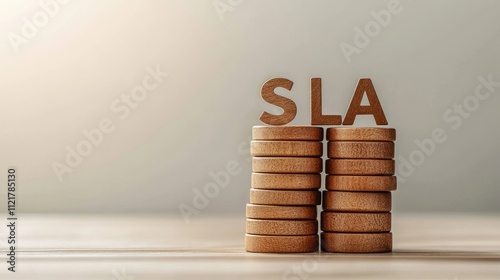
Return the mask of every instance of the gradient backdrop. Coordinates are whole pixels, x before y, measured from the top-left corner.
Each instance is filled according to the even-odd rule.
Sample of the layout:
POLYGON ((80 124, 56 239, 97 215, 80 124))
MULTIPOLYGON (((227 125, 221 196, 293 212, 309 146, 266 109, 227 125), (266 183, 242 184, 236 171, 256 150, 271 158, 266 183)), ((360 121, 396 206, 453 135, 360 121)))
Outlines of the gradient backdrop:
MULTIPOLYGON (((191 217, 214 214, 243 213, 249 196, 251 166, 248 151, 252 125, 262 125, 258 118, 264 110, 278 114, 280 110, 264 102, 260 95, 261 85, 270 78, 283 77, 294 81, 292 92, 278 91, 297 102, 298 113, 292 125, 310 125, 309 80, 313 77, 323 78, 323 105, 325 114, 345 114, 359 77, 371 77, 391 127, 397 128, 398 138, 396 144, 400 179, 397 191, 393 194, 394 212, 500 212, 500 183, 499 160, 500 127, 500 28, 498 17, 500 2, 496 1, 341 1, 268 1, 264 0, 168 1, 74 1, 62 2, 0 1, 0 121, 1 125, 0 180, 5 187, 7 168, 16 165, 19 176, 18 198, 20 211, 26 213, 126 213, 131 212, 180 214, 179 205, 191 206, 198 212, 191 217), (209 173, 225 170, 228 163, 238 167, 229 184, 207 199, 209 206, 196 208, 192 198, 213 180, 209 173), (444 131, 447 140, 424 154, 415 143, 431 137, 435 128, 444 131), (89 146, 85 134, 91 134, 103 124, 106 131, 89 146), (69 156, 72 167, 67 162, 67 156, 79 148, 86 154, 80 158, 69 156), (66 166, 59 179, 53 168, 66 166), (347 55, 343 49, 348 48, 353 52, 347 55)), ((374 126, 373 117, 358 117, 355 126, 374 126)), ((0 191, 0 209, 5 209, 6 191, 0 191)))

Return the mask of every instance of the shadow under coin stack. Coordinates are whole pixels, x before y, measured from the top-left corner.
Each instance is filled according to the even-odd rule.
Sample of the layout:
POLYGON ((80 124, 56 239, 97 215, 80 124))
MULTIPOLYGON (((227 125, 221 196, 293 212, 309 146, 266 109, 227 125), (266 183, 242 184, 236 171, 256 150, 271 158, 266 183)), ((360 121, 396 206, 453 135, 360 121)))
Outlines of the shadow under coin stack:
POLYGON ((328 158, 325 169, 327 174, 326 181, 326 190, 323 194, 323 211, 321 215, 321 243, 322 251, 342 253, 379 253, 392 251, 391 214, 391 191, 396 190, 396 184, 394 154, 395 129, 387 128, 327 128, 327 140, 328 158))
POLYGON ((245 249, 250 252, 273 253, 300 253, 317 251, 319 247, 317 212, 317 207, 321 202, 321 194, 318 190, 321 185, 321 181, 323 145, 323 129, 319 127, 301 126, 271 127, 255 126, 252 132, 253 139, 251 143, 252 167, 252 175, 250 195, 250 203, 246 207, 247 220, 246 225, 245 249))

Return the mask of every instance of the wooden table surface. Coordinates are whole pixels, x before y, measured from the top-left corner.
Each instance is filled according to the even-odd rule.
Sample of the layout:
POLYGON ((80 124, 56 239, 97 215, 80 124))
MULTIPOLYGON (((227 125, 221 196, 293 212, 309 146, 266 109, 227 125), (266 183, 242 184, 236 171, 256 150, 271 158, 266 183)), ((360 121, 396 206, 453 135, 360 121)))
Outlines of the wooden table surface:
POLYGON ((328 254, 324 253, 302 254, 264 254, 246 253, 243 248, 245 220, 243 216, 214 217, 202 213, 187 224, 178 216, 169 216, 53 215, 21 215, 18 222, 18 252, 17 273, 8 272, 5 260, 7 248, 5 225, 0 228, 0 248, 1 252, 0 279, 99 279, 114 280, 169 279, 393 279, 500 279, 500 215, 415 215, 393 213, 394 252, 387 254, 328 254))

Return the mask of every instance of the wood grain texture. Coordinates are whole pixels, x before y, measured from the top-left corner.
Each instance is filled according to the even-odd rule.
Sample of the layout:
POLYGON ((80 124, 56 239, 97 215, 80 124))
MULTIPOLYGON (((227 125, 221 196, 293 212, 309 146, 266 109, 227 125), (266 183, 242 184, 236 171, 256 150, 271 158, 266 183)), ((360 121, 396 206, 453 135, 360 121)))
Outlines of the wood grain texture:
POLYGON ((267 235, 283 235, 287 236, 294 235, 314 235, 318 233, 318 222, 316 219, 312 220, 273 220, 251 219, 247 219, 246 224, 246 234, 267 235))
POLYGON ((321 188, 321 174, 286 174, 256 173, 252 173, 251 182, 251 187, 258 189, 283 189, 296 190, 307 189, 312 190, 321 188))
POLYGON ((322 164, 322 159, 318 157, 254 157, 252 160, 252 171, 260 173, 319 173, 323 171, 322 164))
POLYGON ((341 125, 342 121, 342 117, 339 115, 322 115, 322 87, 321 78, 312 78, 311 81, 311 125, 341 125))
POLYGON ((321 193, 318 191, 305 191, 273 190, 268 190, 250 189, 250 204, 275 205, 319 205, 321 202, 321 193))
POLYGON ((364 78, 359 80, 359 81, 344 119, 343 125, 352 125, 354 122, 357 115, 373 115, 374 118, 377 125, 387 125, 388 123, 381 105, 372 82, 370 78, 364 78), (364 94, 365 92, 369 102, 369 106, 361 105, 364 94))
POLYGON ((395 160, 369 159, 327 159, 326 162, 325 172, 328 174, 339 175, 393 175, 395 172, 395 160))
POLYGON ((318 235, 294 236, 271 236, 257 235, 245 234, 245 250, 249 252, 264 253, 301 253, 314 252, 318 251, 319 247, 319 240, 318 235))
POLYGON ((327 190, 336 191, 367 191, 371 192, 384 191, 395 191, 397 188, 397 180, 396 176, 356 176, 334 175, 326 175, 326 183, 325 185, 327 190))
POLYGON ((321 157, 323 154, 323 143, 319 141, 269 141, 255 140, 251 142, 250 150, 252 156, 259 157, 321 157))
POLYGON ((321 230, 329 232, 361 233, 376 232, 391 232, 391 213, 357 213, 335 212, 331 212, 323 211, 321 214, 321 230))
POLYGON ((396 130, 393 128, 369 127, 335 127, 333 128, 328 128, 326 134, 326 139, 330 141, 396 141, 396 130))
POLYGON ((390 212, 392 207, 391 200, 391 192, 355 192, 333 191, 323 191, 323 210, 329 211, 352 212, 390 212))
POLYGON ((392 251, 392 233, 341 233, 323 232, 321 235, 321 250, 325 252, 342 253, 383 253, 392 251))
MULTIPOLYGON (((5 262, 0 270, 0 279, 32 280, 36 279, 65 280, 131 280, 154 279, 210 280, 233 279, 236 275, 239 280, 270 279, 325 280, 329 279, 356 280, 399 280, 404 279, 435 280, 439 279, 482 280, 499 279, 500 270, 500 214, 458 213, 393 213, 393 252, 385 254, 338 254, 319 252, 304 254, 258 254, 245 252, 245 222, 244 213, 231 212, 223 215, 211 215, 206 208, 198 215, 191 216, 189 225, 177 211, 166 214, 125 213, 121 214, 98 213, 92 214, 43 214, 21 213, 22 222, 18 227, 19 246, 18 274, 9 272, 5 262), (292 272, 297 266, 301 268, 298 274, 292 272)), ((8 244, 2 236, 0 244, 4 262, 8 244)), ((6 236, 3 229, 1 235, 6 236)))
POLYGON ((323 132, 323 128, 319 127, 307 126, 254 126, 252 130, 252 140, 269 140, 310 141, 322 141, 324 136, 323 132))
POLYGON ((327 154, 328 158, 349 159, 390 159, 394 158, 394 154, 395 150, 393 142, 371 141, 329 141, 327 144, 327 154))
POLYGON ((290 122, 295 118, 297 111, 296 105, 294 101, 286 97, 276 94, 274 90, 280 87, 289 90, 293 87, 293 82, 287 79, 283 78, 275 78, 265 82, 261 89, 261 94, 263 99, 267 102, 282 108, 284 111, 281 115, 277 115, 271 114, 267 112, 263 112, 260 117, 260 120, 265 123, 271 125, 284 125, 290 122))
POLYGON ((317 206, 284 206, 264 205, 246 204, 246 217, 254 219, 281 220, 287 220, 291 219, 296 220, 317 220, 317 206))

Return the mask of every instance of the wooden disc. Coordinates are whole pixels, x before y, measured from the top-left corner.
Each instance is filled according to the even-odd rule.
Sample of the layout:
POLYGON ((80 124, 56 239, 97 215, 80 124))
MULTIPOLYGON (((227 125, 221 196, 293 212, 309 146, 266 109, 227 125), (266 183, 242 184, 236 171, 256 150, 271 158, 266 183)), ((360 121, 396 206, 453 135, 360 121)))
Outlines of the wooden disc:
POLYGON ((319 127, 307 126, 254 126, 252 132, 252 136, 253 140, 286 140, 319 141, 323 141, 323 128, 319 127))
POLYGON ((259 235, 245 234, 245 250, 249 252, 264 253, 303 253, 314 252, 318 251, 319 244, 319 240, 318 235, 290 236, 273 236, 259 235))
POLYGON ((322 172, 322 159, 318 157, 254 157, 252 160, 252 172, 273 173, 318 173, 322 172))
POLYGON ((327 159, 326 162, 325 172, 328 174, 341 175, 393 175, 395 172, 395 160, 379 159, 327 159))
POLYGON ((396 176, 354 176, 332 175, 326 175, 326 189, 334 191, 370 191, 374 192, 381 191, 395 191, 397 188, 397 180, 396 176))
POLYGON ((391 192, 355 192, 333 191, 323 191, 323 209, 327 211, 352 212, 391 212, 391 192))
POLYGON ((251 146, 250 148, 252 156, 263 157, 269 156, 270 157, 277 157, 281 156, 286 157, 321 157, 323 154, 323 143, 319 141, 259 141, 251 141, 251 146))
POLYGON ((250 204, 275 205, 319 205, 321 202, 321 193, 318 191, 304 191, 272 190, 268 190, 250 189, 250 204))
POLYGON ((318 222, 316 219, 312 220, 269 220, 251 219, 247 219, 246 224, 246 234, 267 235, 312 235, 318 233, 318 222))
POLYGON ((325 232, 321 234, 321 249, 326 252, 345 253, 375 253, 392 252, 392 233, 341 233, 325 232))
POLYGON ((317 206, 278 206, 264 205, 246 204, 246 218, 258 219, 279 220, 286 220, 290 219, 299 220, 307 220, 305 219, 313 220, 317 219, 317 206))
POLYGON ((353 159, 390 159, 394 158, 394 142, 385 142, 367 141, 363 142, 357 141, 329 141, 327 144, 327 152, 328 158, 353 159))
POLYGON ((368 127, 353 127, 349 128, 341 127, 336 127, 334 128, 327 128, 327 134, 326 139, 332 141, 396 141, 396 130, 392 128, 368 127))
POLYGON ((356 213, 334 212, 324 212, 321 213, 321 230, 329 232, 355 232, 359 233, 372 232, 391 232, 391 213, 356 213))
POLYGON ((252 173, 251 182, 251 187, 258 189, 292 189, 296 190, 305 189, 319 189, 321 186, 321 174, 280 174, 258 173, 252 173))

